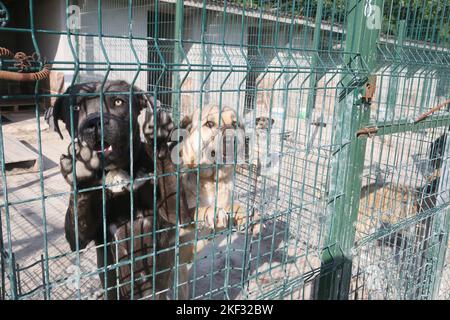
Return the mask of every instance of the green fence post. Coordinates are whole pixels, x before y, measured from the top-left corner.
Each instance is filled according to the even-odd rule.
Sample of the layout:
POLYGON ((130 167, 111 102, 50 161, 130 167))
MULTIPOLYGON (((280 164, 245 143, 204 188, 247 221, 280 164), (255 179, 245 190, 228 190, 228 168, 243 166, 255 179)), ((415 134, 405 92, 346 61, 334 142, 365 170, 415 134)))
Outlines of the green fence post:
POLYGON ((312 109, 315 103, 316 97, 316 86, 318 78, 317 73, 316 67, 319 54, 321 46, 321 28, 323 12, 323 0, 318 0, 317 4, 317 8, 315 20, 315 27, 313 37, 313 49, 314 51, 311 58, 311 65, 310 82, 310 86, 312 93, 308 95, 307 107, 306 114, 307 119, 310 120, 312 112, 312 109))
MULTIPOLYGON (((399 75, 395 76, 394 73, 390 76, 389 83, 388 100, 386 114, 387 114, 386 121, 393 121, 394 117, 395 107, 397 99, 398 89, 399 75)), ((395 46, 395 61, 393 65, 393 69, 396 68, 398 69, 399 65, 400 64, 398 60, 401 53, 399 52, 402 48, 404 39, 406 24, 406 20, 399 21, 397 38, 395 46)))
MULTIPOLYGON (((335 149, 333 153, 327 212, 331 219, 330 229, 327 240, 327 248, 322 255, 322 270, 330 270, 329 272, 322 271, 317 292, 319 299, 347 299, 350 287, 352 260, 352 249, 354 245, 355 231, 361 188, 361 176, 363 169, 365 154, 366 138, 357 138, 356 133, 358 129, 368 124, 370 115, 370 102, 362 98, 360 84, 364 88, 367 83, 373 84, 374 78, 370 75, 375 66, 375 62, 379 29, 376 25, 370 25, 372 16, 366 17, 364 11, 368 1, 349 0, 347 8, 347 30, 344 60, 350 72, 346 72, 341 79, 342 86, 345 94, 336 106, 336 114, 338 118, 333 145, 335 149), (334 268, 329 269, 330 265, 334 268)), ((378 5, 381 10, 381 0, 375 0, 372 6, 378 5)))
MULTIPOLYGON (((174 51, 173 64, 175 69, 179 69, 182 61, 182 50, 183 22, 183 13, 184 15, 183 1, 177 0, 176 3, 175 17, 174 44, 174 51)), ((174 94, 172 101, 172 112, 175 123, 177 123, 179 119, 180 111, 179 109, 180 105, 181 90, 180 71, 176 70, 178 71, 173 71, 172 88, 174 94)))

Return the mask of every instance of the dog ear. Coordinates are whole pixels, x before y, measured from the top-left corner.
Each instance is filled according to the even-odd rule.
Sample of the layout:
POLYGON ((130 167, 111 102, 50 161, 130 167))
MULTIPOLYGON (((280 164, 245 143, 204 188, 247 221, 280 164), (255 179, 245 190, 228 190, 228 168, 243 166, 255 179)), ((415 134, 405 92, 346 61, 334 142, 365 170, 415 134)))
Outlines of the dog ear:
POLYGON ((191 129, 192 125, 192 117, 187 115, 183 117, 183 118, 180 122, 179 127, 180 129, 184 129, 189 131, 191 129))
MULTIPOLYGON (((63 136, 59 127, 58 120, 61 120, 65 122, 65 118, 63 118, 63 114, 68 113, 63 111, 63 110, 68 104, 66 100, 69 99, 66 97, 58 97, 55 102, 54 105, 49 108, 45 111, 44 118, 48 124, 50 128, 54 130, 59 135, 62 140, 63 136)), ((65 93, 67 93, 69 89, 67 89, 65 93)))
MULTIPOLYGON (((90 93, 95 91, 99 82, 90 82, 86 83, 76 84, 71 86, 67 88, 62 97, 58 97, 53 106, 46 110, 44 117, 47 122, 52 129, 59 134, 60 138, 63 139, 61 131, 59 127, 58 120, 64 121, 67 130, 71 135, 70 124, 70 109, 71 103, 74 107, 79 105, 81 98, 77 98, 77 94, 84 92, 90 93)), ((74 129, 77 130, 78 118, 78 113, 74 111, 73 116, 74 129)))
MULTIPOLYGON (((180 141, 179 155, 181 160, 183 164, 187 166, 193 167, 195 166, 196 152, 196 151, 191 144, 189 140, 190 139, 184 139, 180 141)), ((193 117, 192 115, 185 115, 179 124, 179 129, 181 129, 185 130, 189 132, 190 131, 192 127, 193 117)))
POLYGON ((137 99, 137 106, 139 110, 140 111, 144 109, 150 108, 153 111, 155 109, 154 105, 156 102, 156 108, 160 108, 161 106, 161 102, 151 95, 145 92, 139 88, 135 86, 133 86, 134 97, 137 99))

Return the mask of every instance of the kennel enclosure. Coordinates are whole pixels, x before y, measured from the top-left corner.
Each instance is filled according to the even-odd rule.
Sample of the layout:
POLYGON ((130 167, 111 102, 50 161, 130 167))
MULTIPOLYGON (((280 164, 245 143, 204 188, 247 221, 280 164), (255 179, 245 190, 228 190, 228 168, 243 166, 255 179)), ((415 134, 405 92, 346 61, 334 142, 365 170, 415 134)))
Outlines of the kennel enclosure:
MULTIPOLYGON (((122 79, 157 97, 164 109, 171 111, 175 124, 194 110, 209 104, 233 107, 245 123, 247 133, 254 136, 270 158, 262 169, 250 161, 243 165, 234 163, 234 198, 244 206, 249 216, 257 209, 265 226, 255 238, 231 228, 216 235, 190 266, 190 291, 192 299, 448 299, 450 294, 448 246, 450 189, 448 173, 450 149, 448 143, 450 84, 450 2, 446 0, 305 0, 175 1, 123 0, 37 1, 0 1, 0 46, 14 52, 38 53, 27 69, 21 71, 14 56, 0 55, 0 71, 20 73, 40 72, 47 64, 51 71, 47 78, 27 84, 0 79, 1 106, 22 99, 32 100, 33 109, 28 118, 29 130, 3 108, 0 126, 0 153, 2 162, 1 239, 1 299, 95 299, 102 296, 99 278, 106 270, 97 268, 94 247, 71 253, 64 237, 63 222, 69 194, 70 190, 59 173, 59 157, 71 140, 67 135, 62 142, 42 119, 46 110, 65 92, 61 89, 76 83, 122 79), (11 151, 4 146, 8 135, 16 136, 33 148, 37 155, 36 171, 18 172, 7 167, 6 159, 11 151), (256 118, 272 118, 273 124, 264 129, 256 129, 256 118)), ((247 156, 254 154, 254 144, 247 144, 247 156)), ((136 256, 124 263, 133 265, 136 256)), ((147 179, 159 179, 156 173, 147 179)), ((118 263, 107 267, 116 270, 118 263)), ((175 280, 174 293, 180 284, 175 280)))

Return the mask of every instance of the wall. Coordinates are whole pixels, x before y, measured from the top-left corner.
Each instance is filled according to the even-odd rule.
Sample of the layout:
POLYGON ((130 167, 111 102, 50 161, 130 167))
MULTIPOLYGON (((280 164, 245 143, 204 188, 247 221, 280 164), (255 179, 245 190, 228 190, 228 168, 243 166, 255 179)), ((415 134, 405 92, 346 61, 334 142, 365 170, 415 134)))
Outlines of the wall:
POLYGON ((196 10, 185 17, 184 37, 187 41, 184 45, 185 54, 181 64, 190 66, 189 70, 179 73, 182 80, 181 113, 186 114, 203 104, 219 104, 226 105, 234 108, 243 114, 245 97, 245 80, 247 64, 245 57, 247 53, 247 29, 242 30, 240 22, 236 17, 229 17, 223 30, 223 17, 219 14, 209 13, 206 28, 205 44, 201 45, 201 10, 196 10))
MULTIPOLYGON (((123 79, 131 83, 136 76, 135 84, 142 89, 147 89, 147 71, 138 72, 137 63, 139 62, 143 64, 147 64, 148 49, 147 40, 132 39, 131 41, 127 38, 129 33, 128 8, 124 4, 119 5, 115 8, 110 6, 103 8, 101 13, 102 23, 102 28, 101 32, 105 37, 101 40, 98 36, 100 33, 98 20, 99 14, 97 8, 97 1, 86 1, 85 5, 82 9, 81 16, 82 33, 92 34, 92 36, 83 36, 79 37, 79 50, 81 65, 87 69, 82 71, 80 75, 81 81, 96 80, 102 80, 106 75, 110 80, 117 79, 123 79), (107 61, 112 64, 110 73, 107 75, 107 61), (112 38, 107 36, 125 36, 126 38, 112 38), (134 47, 137 57, 133 54, 132 47, 134 47), (97 62, 93 65, 85 64, 90 62, 97 62), (102 44, 105 48, 103 53, 102 44)), ((147 37, 147 22, 148 10, 138 7, 134 7, 132 11, 133 18, 132 31, 133 36, 140 37, 147 37)))

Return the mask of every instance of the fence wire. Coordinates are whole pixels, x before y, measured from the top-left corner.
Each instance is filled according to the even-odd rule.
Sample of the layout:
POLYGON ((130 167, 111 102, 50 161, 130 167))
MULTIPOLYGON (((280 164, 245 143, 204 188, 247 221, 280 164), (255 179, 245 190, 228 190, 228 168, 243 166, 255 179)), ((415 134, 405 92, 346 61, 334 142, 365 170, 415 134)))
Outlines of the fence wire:
MULTIPOLYGON (((450 198, 449 169, 450 30, 450 1, 312 0, 286 1, 275 0, 191 1, 116 0, 30 1, 0 1, 0 47, 14 52, 36 53, 24 68, 15 57, 0 50, 0 157, 2 168, 2 189, 0 229, 1 273, 0 299, 157 299, 161 298, 218 299, 448 299, 450 289, 449 266, 449 210, 450 198), (146 141, 142 122, 132 120, 141 96, 146 96, 155 113, 169 112, 176 128, 183 127, 183 119, 204 114, 213 105, 219 112, 231 108, 247 134, 242 164, 235 155, 231 163, 176 165, 173 172, 161 172, 157 169, 159 150, 167 144, 156 136, 146 141), (78 181, 75 151, 79 112, 96 102, 99 161, 105 161, 111 145, 111 122, 129 121, 122 133, 128 143, 118 151, 126 175, 119 183, 131 186, 126 198, 114 203, 110 194, 117 180, 109 180, 109 169, 100 170, 95 184, 84 185, 78 181), (201 220, 192 222, 191 238, 184 243, 182 217, 184 192, 197 215, 201 210, 207 193, 215 217, 221 213, 223 200, 242 213, 246 224, 200 233, 201 220), (177 181, 173 201, 175 222, 167 222, 159 210, 162 188, 171 177, 177 181), (64 106, 54 101, 70 97, 60 139, 47 115, 64 106), (11 80, 11 74, 29 74, 41 71, 47 66, 51 74, 44 79, 30 82, 11 80), (96 202, 96 220, 84 222, 82 201, 86 197, 96 202), (74 249, 68 243, 66 210, 73 203, 74 249), (61 154, 67 154, 73 170, 65 180, 60 171, 61 154), (130 106, 121 116, 111 117, 111 101, 116 102, 130 106), (96 238, 82 246, 84 230, 95 224, 96 238), (111 222, 111 216, 120 206, 125 226, 111 222), (145 163, 138 161, 140 141, 149 152, 145 163), (18 142, 35 156, 22 162, 18 142), (194 246, 192 260, 183 261, 183 251, 190 245, 194 246), (127 82, 131 86, 113 87, 111 80, 127 82), (226 170, 231 172, 225 185, 219 177, 226 170), (204 178, 212 168, 215 176, 212 182, 204 178), (72 93, 66 89, 76 84, 83 89, 72 93), (139 198, 149 205, 144 214, 139 198), (149 188, 139 190, 141 182, 149 188)), ((203 151, 208 144, 199 137, 192 148, 203 151)), ((161 125, 157 116, 151 118, 156 133, 161 125)), ((218 123, 206 126, 226 126, 224 115, 218 123)))

